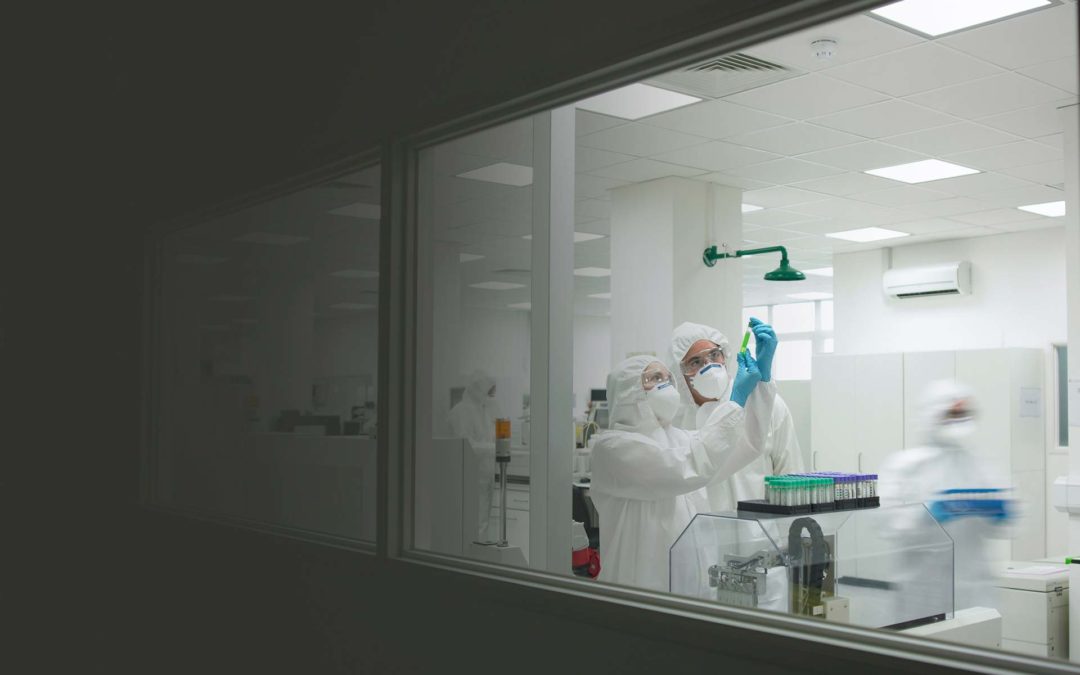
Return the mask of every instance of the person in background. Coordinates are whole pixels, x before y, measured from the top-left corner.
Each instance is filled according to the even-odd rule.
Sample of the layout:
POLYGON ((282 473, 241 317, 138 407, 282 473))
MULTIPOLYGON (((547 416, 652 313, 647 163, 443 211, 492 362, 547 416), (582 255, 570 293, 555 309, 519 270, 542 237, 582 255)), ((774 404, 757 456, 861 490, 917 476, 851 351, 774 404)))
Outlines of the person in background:
MULTIPOLYGON (((970 388, 951 380, 940 380, 931 384, 920 399, 920 429, 923 441, 922 446, 890 454, 879 471, 878 492, 882 505, 923 503, 953 541, 955 610, 995 606, 988 541, 992 538, 1008 538, 1016 513, 1016 503, 1006 497, 1001 484, 993 480, 983 460, 978 459, 970 450, 971 439, 976 429, 976 405, 970 388)), ((904 518, 893 523, 896 536, 901 537, 911 528, 904 518)), ((918 532, 911 531, 911 538, 919 538, 918 532)))
MULTIPOLYGON (((674 329, 671 340, 673 369, 680 373, 686 386, 681 389, 682 404, 675 423, 687 430, 698 429, 715 408, 729 400, 731 392, 731 379, 726 366, 734 360, 730 344, 726 336, 714 328, 685 321, 674 329)), ((776 395, 762 456, 734 475, 719 476, 706 488, 711 511, 734 511, 738 501, 764 498, 764 476, 802 472, 804 467, 792 417, 789 408, 780 396, 776 395)), ((762 382, 771 382, 772 351, 776 347, 775 331, 768 325, 753 317, 749 322, 755 337, 755 354, 761 372, 762 382), (772 341, 762 341, 762 335, 771 335, 772 341)))
POLYGON ((454 436, 467 439, 477 459, 478 471, 478 541, 487 542, 493 539, 491 511, 494 496, 495 480, 495 420, 500 415, 495 398, 496 388, 494 379, 478 369, 470 377, 461 399, 449 412, 449 425, 454 436))
POLYGON ((620 362, 607 378, 611 430, 599 435, 592 453, 591 495, 597 511, 600 529, 601 580, 656 590, 669 590, 669 549, 696 513, 707 509, 708 499, 701 489, 717 476, 728 476, 760 456, 775 394, 775 385, 761 382, 757 363, 748 354, 739 356, 739 368, 728 400, 715 408, 694 435, 672 425, 680 403, 677 380, 664 365, 651 356, 635 356, 620 362))

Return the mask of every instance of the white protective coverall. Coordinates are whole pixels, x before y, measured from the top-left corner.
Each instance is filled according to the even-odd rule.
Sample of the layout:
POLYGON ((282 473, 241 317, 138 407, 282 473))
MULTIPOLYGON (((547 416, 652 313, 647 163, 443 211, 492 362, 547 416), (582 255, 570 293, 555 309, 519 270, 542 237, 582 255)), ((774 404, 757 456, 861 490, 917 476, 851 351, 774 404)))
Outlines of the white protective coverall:
POLYGON ((771 383, 758 383, 750 396, 745 410, 730 400, 716 408, 697 433, 689 433, 670 424, 662 424, 646 401, 641 375, 645 369, 659 359, 649 356, 634 356, 620 363, 607 378, 611 430, 600 435, 591 454, 591 495, 598 513, 600 533, 601 580, 657 590, 669 590, 669 549, 696 513, 708 509, 707 497, 701 489, 716 475, 727 476, 759 456, 776 389, 771 383))
MULTIPOLYGON (((736 357, 725 335, 709 326, 684 321, 674 330, 671 341, 672 359, 671 368, 679 382, 683 405, 675 419, 675 425, 687 430, 699 429, 711 412, 728 401, 735 372, 736 357), (716 344, 723 350, 725 363, 729 376, 729 387, 717 401, 697 406, 682 376, 681 362, 693 344, 700 340, 708 340, 716 344)), ((803 472, 804 465, 790 410, 780 396, 776 395, 762 455, 736 474, 719 476, 706 488, 711 511, 735 511, 739 500, 764 499, 764 476, 803 472)))
POLYGON ((495 421, 498 416, 498 410, 495 399, 488 394, 495 385, 494 379, 482 371, 475 371, 470 377, 462 398, 449 412, 449 423, 453 435, 467 440, 476 458, 478 470, 477 481, 478 505, 478 542, 491 541, 495 536, 492 526, 491 510, 493 502, 495 482, 495 421))
MULTIPOLYGON (((920 421, 924 445, 894 453, 887 458, 879 471, 878 493, 883 506, 923 502, 932 515, 939 516, 934 502, 947 497, 942 491, 960 489, 1004 488, 1004 481, 994 480, 994 472, 968 450, 966 440, 950 435, 947 413, 959 402, 966 401, 967 410, 973 410, 975 403, 969 388, 950 379, 931 383, 920 400, 920 421)), ((954 542, 954 610, 978 607, 996 607, 991 562, 988 558, 987 539, 1010 537, 1015 515, 1015 502, 1010 502, 1008 518, 973 515, 951 518, 938 518, 940 524, 954 542)), ((892 534, 902 539, 907 533, 913 542, 925 539, 924 535, 905 520, 895 518, 890 528, 892 534)), ((912 563, 913 574, 925 574, 912 563)), ((911 550, 905 554, 917 558, 919 551, 911 550)))

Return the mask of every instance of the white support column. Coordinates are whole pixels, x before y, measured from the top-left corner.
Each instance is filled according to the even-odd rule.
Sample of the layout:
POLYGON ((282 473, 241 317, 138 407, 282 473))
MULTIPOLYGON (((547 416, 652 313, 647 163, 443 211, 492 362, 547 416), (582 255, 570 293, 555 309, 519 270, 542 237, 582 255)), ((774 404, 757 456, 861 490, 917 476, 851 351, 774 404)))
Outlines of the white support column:
MULTIPOLYGON (((1080 298, 1080 166, 1080 124, 1077 104, 1060 109, 1063 124, 1064 138, 1066 210, 1065 222, 1066 234, 1066 262, 1068 349, 1070 358, 1068 363, 1069 395, 1073 396, 1072 383, 1080 380, 1080 298)), ((1080 419, 1069 418, 1069 471, 1071 476, 1080 478, 1080 419)), ((1069 616, 1071 653, 1070 660, 1080 663, 1080 603, 1071 603, 1069 616)), ((1080 554, 1080 514, 1070 514, 1068 534, 1069 554, 1073 556, 1080 554)), ((1070 565, 1070 585, 1080 586, 1080 565, 1070 565)))
POLYGON ((571 551, 570 527, 572 494, 571 473, 574 433, 572 422, 574 255, 574 186, 575 112, 573 107, 564 107, 534 116, 533 169, 532 287, 531 296, 531 370, 530 503, 530 567, 569 575, 571 551))
POLYGON ((612 366, 635 352, 650 352, 666 363, 669 359, 671 329, 685 320, 714 326, 735 341, 741 336, 742 264, 738 259, 718 261, 714 268, 705 267, 701 259, 706 246, 727 244, 734 252, 742 243, 741 190, 686 178, 667 178, 612 190, 611 243, 611 286, 612 366))

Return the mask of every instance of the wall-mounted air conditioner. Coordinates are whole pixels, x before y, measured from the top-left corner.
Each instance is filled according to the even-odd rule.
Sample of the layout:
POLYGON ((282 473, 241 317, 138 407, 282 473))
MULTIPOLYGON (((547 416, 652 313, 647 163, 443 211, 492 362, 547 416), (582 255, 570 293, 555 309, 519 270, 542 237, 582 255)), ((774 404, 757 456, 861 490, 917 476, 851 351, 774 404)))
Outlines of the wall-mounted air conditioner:
POLYGON ((887 295, 899 298, 908 298, 945 295, 966 295, 971 293, 971 262, 962 261, 921 267, 889 269, 883 274, 883 289, 887 295))

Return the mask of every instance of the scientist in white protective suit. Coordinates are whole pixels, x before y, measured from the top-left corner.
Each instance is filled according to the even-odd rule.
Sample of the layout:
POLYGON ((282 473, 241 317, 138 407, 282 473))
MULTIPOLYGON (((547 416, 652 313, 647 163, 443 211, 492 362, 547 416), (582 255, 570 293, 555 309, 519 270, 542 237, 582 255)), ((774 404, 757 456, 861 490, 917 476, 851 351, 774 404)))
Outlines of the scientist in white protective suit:
POLYGON ((491 510, 493 502, 495 482, 495 420, 500 415, 495 397, 496 389, 494 378, 477 369, 470 377, 461 399, 448 413, 449 424, 453 435, 468 440, 477 461, 478 521, 478 542, 488 542, 494 539, 495 534, 492 530, 491 510))
POLYGON ((774 385, 760 382, 757 362, 747 354, 741 356, 730 399, 714 410, 698 432, 687 432, 671 424, 679 406, 678 384, 666 366, 652 356, 635 356, 622 361, 607 378, 611 430, 600 435, 592 452, 591 494, 600 522, 601 580, 656 590, 669 590, 669 549, 695 514, 709 508, 702 488, 717 475, 730 475, 759 456, 775 393, 774 385))
MULTIPOLYGON (((732 392, 732 379, 727 367, 735 360, 728 338, 716 329, 700 324, 685 322, 674 329, 671 340, 672 370, 681 374, 683 386, 680 390, 681 405, 674 424, 688 430, 699 429, 711 412, 729 400, 732 392)), ((764 443, 764 453, 736 474, 719 476, 706 487, 711 511, 735 511, 738 501, 764 498, 764 476, 802 472, 804 467, 791 413, 781 396, 776 395, 764 443)), ((755 334, 755 352, 763 382, 772 383, 772 352, 776 347, 775 333, 769 325, 753 317, 750 321, 750 331, 755 334), (772 334, 772 342, 760 342, 761 331, 772 334)))
MULTIPOLYGON (((920 399, 920 417, 923 446, 894 453, 887 458, 879 471, 878 493, 883 506, 902 504, 923 503, 953 541, 955 610, 977 607, 996 607, 988 539, 1010 537, 1017 516, 1016 503, 984 463, 970 451, 971 438, 976 428, 976 405, 970 388, 951 380, 941 380, 931 384, 920 399)), ((912 541, 924 537, 902 519, 893 519, 892 534, 902 538, 906 532, 912 541)), ((917 559, 921 552, 915 550, 902 553, 917 559)))

